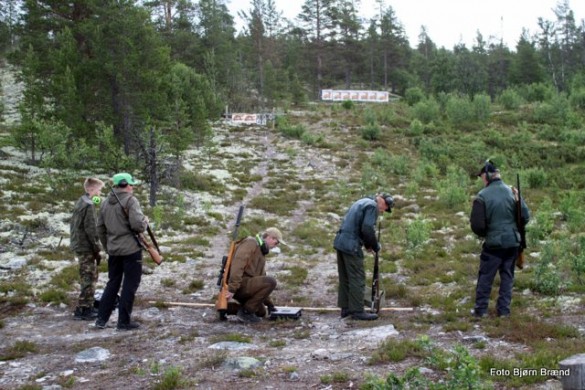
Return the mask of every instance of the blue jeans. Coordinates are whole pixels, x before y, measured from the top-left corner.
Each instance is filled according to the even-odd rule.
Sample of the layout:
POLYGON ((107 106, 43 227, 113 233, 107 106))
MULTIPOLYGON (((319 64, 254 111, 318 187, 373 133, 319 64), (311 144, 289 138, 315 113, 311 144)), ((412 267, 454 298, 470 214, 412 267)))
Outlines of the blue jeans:
POLYGON ((519 253, 519 248, 483 248, 480 258, 480 264, 476 291, 475 314, 482 315, 487 313, 492 286, 497 272, 499 272, 500 278, 500 285, 499 294, 496 307, 498 315, 509 315, 514 278, 514 271, 515 263, 519 253))

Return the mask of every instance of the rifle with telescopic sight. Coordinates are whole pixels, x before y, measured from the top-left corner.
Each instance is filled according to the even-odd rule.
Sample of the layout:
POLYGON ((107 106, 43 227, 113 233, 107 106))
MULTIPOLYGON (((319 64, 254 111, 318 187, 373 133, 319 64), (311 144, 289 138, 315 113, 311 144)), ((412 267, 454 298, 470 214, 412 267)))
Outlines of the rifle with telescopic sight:
POLYGON ((238 231, 241 221, 243 215, 244 207, 245 206, 241 205, 238 212, 234 229, 232 233, 232 238, 229 251, 227 256, 223 256, 221 267, 217 283, 220 288, 216 302, 215 307, 219 314, 219 319, 223 321, 227 319, 228 300, 225 294, 229 291, 228 288, 229 274, 233 257, 235 253, 236 246, 236 242, 238 235, 238 231))

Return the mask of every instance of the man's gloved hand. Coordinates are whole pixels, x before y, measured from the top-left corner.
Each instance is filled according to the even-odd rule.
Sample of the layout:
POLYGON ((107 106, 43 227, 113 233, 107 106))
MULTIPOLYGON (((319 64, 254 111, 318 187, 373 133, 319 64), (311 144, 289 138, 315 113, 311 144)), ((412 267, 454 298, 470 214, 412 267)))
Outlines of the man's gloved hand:
POLYGON ((94 258, 96 262, 96 265, 99 266, 101 262, 102 257, 101 256, 100 252, 95 252, 94 254, 94 258))

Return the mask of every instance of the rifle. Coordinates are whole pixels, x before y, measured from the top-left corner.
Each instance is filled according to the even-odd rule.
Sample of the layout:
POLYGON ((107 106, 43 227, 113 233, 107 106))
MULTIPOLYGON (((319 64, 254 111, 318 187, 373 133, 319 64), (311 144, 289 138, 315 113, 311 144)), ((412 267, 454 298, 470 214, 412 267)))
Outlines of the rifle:
POLYGON ((240 225, 244 210, 244 206, 241 205, 238 212, 234 229, 232 233, 232 238, 229 251, 227 256, 223 256, 222 263, 218 279, 217 285, 221 287, 217 297, 215 307, 219 314, 219 319, 223 321, 227 320, 227 315, 228 303, 227 298, 225 295, 228 290, 229 272, 230 272, 231 264, 235 251, 235 245, 238 235, 238 229, 240 225))
MULTIPOLYGON (((141 248, 145 249, 149 254, 152 260, 159 266, 163 260, 163 258, 160 253, 160 250, 152 232, 149 225, 147 223, 147 231, 154 245, 154 246, 149 243, 146 239, 142 233, 134 233, 135 238, 141 248)), ((129 215, 127 210, 123 206, 118 196, 112 187, 111 192, 113 193, 121 207, 127 219, 129 219, 129 215)))
MULTIPOLYGON (((372 283, 371 294, 371 313, 378 313, 380 310, 380 305, 382 297, 384 293, 380 291, 379 268, 379 251, 375 252, 372 283)), ((378 235, 377 240, 379 244, 380 241, 381 223, 379 221, 378 226, 378 235)))
POLYGON ((519 174, 517 174, 517 187, 515 192, 514 192, 516 204, 516 221, 517 225, 521 238, 519 253, 516 263, 516 265, 519 269, 523 269, 524 265, 524 254, 523 252, 526 247, 526 236, 524 222, 522 216, 522 200, 520 186, 520 181, 519 174))

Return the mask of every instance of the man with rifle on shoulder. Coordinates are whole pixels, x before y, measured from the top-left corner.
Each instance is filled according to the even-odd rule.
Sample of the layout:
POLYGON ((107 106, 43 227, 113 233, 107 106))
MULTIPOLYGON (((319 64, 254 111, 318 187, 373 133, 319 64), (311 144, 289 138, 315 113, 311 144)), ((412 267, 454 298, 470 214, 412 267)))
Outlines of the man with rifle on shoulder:
POLYGON ((148 219, 143 213, 138 200, 133 194, 133 187, 141 184, 128 173, 119 173, 112 176, 113 187, 107 199, 100 209, 97 226, 100 240, 108 256, 108 281, 99 305, 98 317, 94 326, 104 329, 114 308, 117 295, 122 284, 122 289, 119 301, 117 330, 130 330, 139 328, 139 324, 131 321, 131 316, 136 292, 141 282, 142 268, 142 247, 136 235, 146 231, 148 227, 148 219))
POLYGON ((482 318, 487 316, 490 294, 497 271, 500 275, 500 288, 496 307, 498 317, 509 317, 514 277, 515 264, 521 252, 522 237, 520 232, 528 222, 530 218, 530 212, 523 199, 519 199, 520 209, 518 213, 514 190, 504 183, 500 176, 500 171, 492 161, 487 160, 482 167, 478 174, 485 186, 478 194, 473 202, 470 218, 470 225, 473 232, 484 240, 482 247, 476 292, 475 306, 471 313, 474 318, 482 318), (518 214, 522 216, 521 221, 517 221, 518 214))
POLYGON ((228 290, 224 292, 227 300, 233 298, 241 304, 236 315, 240 321, 247 323, 257 323, 269 312, 275 311, 275 307, 270 297, 277 284, 276 279, 265 274, 266 255, 274 248, 280 244, 286 245, 280 230, 274 227, 270 227, 255 237, 247 237, 236 243, 229 273, 228 290))

